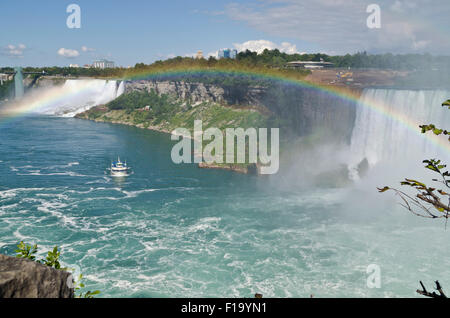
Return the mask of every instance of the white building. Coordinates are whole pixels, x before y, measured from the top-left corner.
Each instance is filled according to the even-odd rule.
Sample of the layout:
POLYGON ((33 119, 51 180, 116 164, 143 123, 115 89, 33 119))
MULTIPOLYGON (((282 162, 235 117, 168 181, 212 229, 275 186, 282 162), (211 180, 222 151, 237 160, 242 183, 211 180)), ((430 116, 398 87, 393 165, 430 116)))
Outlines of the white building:
POLYGON ((96 68, 104 69, 109 68, 114 68, 115 66, 115 65, 113 61, 109 61, 104 59, 96 61, 93 62, 93 67, 96 68))
POLYGON ((286 65, 287 68, 292 68, 297 69, 295 68, 312 69, 321 69, 326 68, 333 67, 333 63, 329 62, 324 62, 323 60, 321 61, 296 61, 288 62, 286 65))
POLYGON ((9 77, 8 74, 0 74, 0 86, 1 84, 2 86, 4 81, 8 81, 9 77))

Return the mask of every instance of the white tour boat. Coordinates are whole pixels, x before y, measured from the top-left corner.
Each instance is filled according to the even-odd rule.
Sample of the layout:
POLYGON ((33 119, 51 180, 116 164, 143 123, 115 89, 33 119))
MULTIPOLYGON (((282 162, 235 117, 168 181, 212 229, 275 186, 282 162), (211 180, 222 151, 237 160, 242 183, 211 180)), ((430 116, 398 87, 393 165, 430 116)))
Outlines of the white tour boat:
POLYGON ((111 176, 116 177, 123 177, 128 176, 129 167, 128 167, 126 162, 121 162, 120 158, 120 156, 116 162, 112 162, 110 170, 111 172, 111 176))

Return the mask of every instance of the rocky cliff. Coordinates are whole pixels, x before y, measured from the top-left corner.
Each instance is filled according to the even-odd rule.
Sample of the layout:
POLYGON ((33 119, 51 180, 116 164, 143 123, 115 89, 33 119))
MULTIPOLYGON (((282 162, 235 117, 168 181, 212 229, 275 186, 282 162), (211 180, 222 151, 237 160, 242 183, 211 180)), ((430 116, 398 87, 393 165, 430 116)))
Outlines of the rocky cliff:
POLYGON ((200 83, 173 82, 169 81, 159 81, 142 80, 138 81, 129 81, 125 83, 125 94, 134 91, 149 91, 153 90, 159 94, 165 94, 174 95, 178 98, 185 100, 190 99, 193 103, 206 101, 217 102, 225 102, 224 97, 224 89, 217 86, 200 83))
POLYGON ((193 103, 209 101, 231 105, 249 105, 258 106, 262 105, 261 100, 266 88, 259 86, 241 86, 237 85, 227 86, 212 85, 199 82, 169 81, 140 80, 138 81, 127 81, 125 84, 125 93, 135 91, 146 91, 150 92, 152 89, 159 94, 166 94, 175 95, 178 99, 189 100, 193 103))
POLYGON ((267 110, 278 119, 277 124, 287 132, 296 136, 303 136, 313 134, 316 128, 327 132, 329 136, 345 142, 349 142, 356 115, 356 107, 352 102, 337 97, 324 91, 316 90, 299 86, 273 82, 263 86, 239 85, 216 85, 179 81, 167 81, 141 80, 139 81, 129 81, 125 83, 125 93, 135 91, 149 91, 154 90, 159 94, 169 94, 183 100, 189 100, 193 103, 208 101, 229 105, 246 106, 257 106, 267 110))
POLYGON ((0 255, 0 298, 73 298, 74 294, 74 289, 70 286, 72 283, 72 274, 61 270, 57 270, 30 260, 0 255))

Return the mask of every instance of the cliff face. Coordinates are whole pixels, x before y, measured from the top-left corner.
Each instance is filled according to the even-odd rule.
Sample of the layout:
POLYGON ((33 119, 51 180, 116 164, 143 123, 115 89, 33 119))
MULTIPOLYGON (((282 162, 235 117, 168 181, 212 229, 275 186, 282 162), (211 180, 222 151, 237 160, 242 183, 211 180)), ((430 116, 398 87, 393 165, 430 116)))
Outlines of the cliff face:
POLYGON ((125 87, 125 93, 136 91, 146 91, 150 92, 152 89, 159 94, 165 94, 174 95, 181 99, 186 100, 190 99, 193 103, 206 101, 222 103, 226 101, 224 97, 225 93, 223 88, 216 86, 200 83, 173 82, 165 81, 155 81, 139 80, 141 81, 126 82, 125 87))
POLYGON ((28 76, 24 78, 24 86, 26 89, 39 88, 47 88, 56 86, 60 86, 64 84, 66 80, 66 78, 54 76, 42 76, 35 78, 31 76, 28 76))
POLYGON ((73 298, 74 294, 74 289, 68 285, 72 283, 72 274, 61 270, 57 270, 30 260, 0 255, 0 298, 73 298))
POLYGON ((200 83, 190 83, 179 81, 163 81, 141 80, 126 82, 125 87, 125 93, 135 91, 149 91, 153 89, 159 94, 166 94, 175 95, 178 99, 189 100, 193 103, 206 101, 210 101, 228 105, 253 106, 264 107, 281 120, 279 124, 285 133, 300 136, 310 135, 317 129, 342 142, 349 142, 356 117, 356 108, 353 103, 336 97, 325 92, 296 86, 280 84, 271 84, 267 87, 239 85, 229 86, 219 86, 200 83))
POLYGON ((266 90, 266 88, 258 86, 224 86, 222 87, 215 85, 200 83, 194 83, 178 81, 164 81, 141 80, 137 81, 129 81, 125 83, 125 93, 136 91, 146 91, 150 92, 152 89, 159 94, 167 94, 174 95, 178 98, 185 100, 190 99, 192 103, 208 101, 211 102, 223 103, 229 105, 246 105, 263 106, 261 102, 266 90))

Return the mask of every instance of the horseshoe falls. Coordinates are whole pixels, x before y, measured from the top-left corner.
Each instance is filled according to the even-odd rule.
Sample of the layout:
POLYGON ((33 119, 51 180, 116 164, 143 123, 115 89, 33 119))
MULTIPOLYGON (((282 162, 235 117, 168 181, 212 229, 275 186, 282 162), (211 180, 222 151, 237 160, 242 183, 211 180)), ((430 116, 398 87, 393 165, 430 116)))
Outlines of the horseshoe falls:
MULTIPOLYGON (((448 158, 449 153, 441 146, 431 141, 429 137, 433 135, 431 131, 426 135, 421 133, 419 125, 432 123, 441 128, 446 129, 450 120, 450 112, 439 106, 450 97, 450 91, 438 90, 434 91, 428 90, 365 89, 361 97, 360 104, 356 111, 356 118, 351 139, 350 151, 351 155, 350 168, 354 169, 357 164, 366 159, 370 166, 385 162, 407 162, 416 161, 427 158, 448 158), (379 105, 386 111, 382 112, 376 108, 366 105, 379 105), (400 117, 408 118, 407 122, 398 118, 400 117)), ((441 137, 444 141, 446 137, 441 137)))

